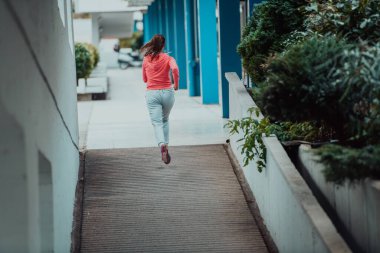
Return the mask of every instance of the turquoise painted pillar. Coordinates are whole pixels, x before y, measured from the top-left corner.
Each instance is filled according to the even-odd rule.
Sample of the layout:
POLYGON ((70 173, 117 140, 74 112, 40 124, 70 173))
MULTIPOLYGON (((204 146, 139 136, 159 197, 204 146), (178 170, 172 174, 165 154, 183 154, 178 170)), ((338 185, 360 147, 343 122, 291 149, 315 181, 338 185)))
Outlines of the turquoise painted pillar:
POLYGON ((151 13, 149 17, 150 19, 149 24, 150 22, 150 36, 148 37, 152 38, 152 36, 156 33, 158 24, 157 26, 156 14, 157 16, 156 9, 156 4, 154 1, 150 7, 151 13))
POLYGON ((169 42, 169 47, 170 55, 176 58, 176 54, 175 49, 176 41, 175 34, 176 32, 174 28, 175 26, 174 12, 173 8, 174 4, 173 2, 177 0, 166 0, 167 2, 167 6, 166 4, 167 10, 167 39, 169 42))
POLYGON ((170 22, 169 15, 170 17, 169 5, 172 0, 163 0, 164 2, 163 8, 165 9, 165 15, 163 18, 165 22, 165 32, 163 35, 165 36, 166 40, 166 51, 169 52, 171 51, 171 47, 172 47, 170 39, 170 22))
POLYGON ((202 102, 205 104, 215 104, 219 103, 218 84, 217 50, 217 35, 216 26, 217 26, 215 13, 216 7, 216 0, 197 0, 198 6, 198 23, 199 45, 200 71, 200 78, 202 98, 202 102))
POLYGON ((242 73, 240 56, 238 54, 236 48, 240 41, 240 0, 218 0, 219 18, 219 35, 220 69, 220 75, 222 94, 222 100, 223 118, 229 118, 229 91, 228 82, 225 78, 225 72, 236 72, 239 76, 242 73))
POLYGON ((152 4, 149 8, 149 12, 151 12, 150 16, 150 28, 151 26, 150 32, 150 36, 148 37, 152 38, 153 36, 153 35, 157 34, 159 29, 158 14, 158 6, 157 1, 156 1, 152 3, 152 4))
POLYGON ((149 11, 146 13, 144 13, 143 18, 143 30, 144 44, 148 42, 150 39, 150 16, 149 11))
POLYGON ((179 88, 182 89, 187 89, 187 76, 186 53, 186 41, 185 32, 185 11, 184 0, 178 0, 173 2, 174 26, 175 36, 175 52, 176 58, 180 73, 180 77, 179 88))
POLYGON ((164 24, 165 18, 164 19, 163 15, 164 10, 162 8, 162 4, 164 0, 156 0, 158 9, 157 18, 158 24, 159 28, 158 26, 158 32, 156 33, 164 34, 164 32, 165 22, 164 24))
POLYGON ((187 83, 190 96, 200 96, 201 92, 199 78, 199 66, 197 56, 198 41, 197 28, 197 15, 195 15, 196 3, 197 0, 184 0, 185 18, 185 33, 186 53, 187 83))
POLYGON ((157 0, 155 2, 155 15, 153 21, 155 24, 155 31, 153 35, 160 33, 160 25, 161 27, 160 23, 161 21, 159 15, 159 1, 157 0))

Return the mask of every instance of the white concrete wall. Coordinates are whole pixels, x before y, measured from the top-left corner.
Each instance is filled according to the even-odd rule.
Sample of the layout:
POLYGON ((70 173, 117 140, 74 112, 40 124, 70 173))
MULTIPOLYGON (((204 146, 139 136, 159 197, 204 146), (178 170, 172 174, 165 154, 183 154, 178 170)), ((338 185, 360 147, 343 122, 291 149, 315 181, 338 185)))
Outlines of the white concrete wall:
POLYGON ((101 39, 99 46, 100 58, 102 62, 106 63, 108 68, 117 68, 119 67, 118 62, 118 53, 113 50, 115 44, 118 43, 118 39, 101 39))
POLYGON ((92 19, 90 18, 86 19, 74 19, 73 21, 74 35, 74 41, 77 42, 89 43, 93 43, 93 39, 95 35, 93 35, 93 28, 92 19))
POLYGON ((145 7, 128 7, 128 2, 124 0, 75 0, 75 11, 78 13, 83 13, 104 12, 122 12, 129 11, 131 12, 136 11, 144 10, 148 9, 144 6, 145 7))
POLYGON ((372 252, 370 253, 380 252, 380 180, 371 180, 369 179, 351 184, 348 182, 341 186, 326 182, 322 171, 324 168, 322 164, 316 162, 316 157, 310 151, 310 147, 305 145, 301 145, 299 151, 299 156, 300 160, 304 166, 305 171, 310 177, 312 181, 322 193, 329 203, 330 207, 333 208, 349 233, 362 252, 372 252))
POLYGON ((74 41, 77 42, 90 43, 96 46, 97 47, 99 47, 100 36, 99 31, 99 19, 98 21, 99 14, 93 14, 92 13, 91 18, 79 18, 73 19, 74 35, 74 41))
POLYGON ((94 13, 94 14, 91 15, 92 23, 92 44, 96 46, 97 48, 99 45, 100 38, 99 27, 99 14, 94 13))
MULTIPOLYGON (((269 232, 280 252, 296 253, 313 252, 350 252, 350 250, 338 233, 328 217, 320 206, 305 182, 294 166, 280 143, 276 137, 271 137, 265 138, 265 144, 267 148, 267 162, 266 167, 262 173, 258 172, 255 162, 251 162, 247 167, 243 167, 243 156, 240 151, 238 139, 242 138, 242 135, 235 135, 230 137, 231 145, 232 149, 242 168, 247 181, 254 195, 262 217, 269 232)), ((252 107, 256 106, 238 77, 235 73, 227 73, 226 76, 229 81, 230 105, 230 119, 240 119, 248 116, 247 110, 252 107)))
POLYGON ((65 22, 62 21, 57 1, 23 0, 0 0, 0 118, 0 252, 42 252, 43 247, 51 252, 70 252, 74 197, 79 165, 77 145, 78 137, 76 98, 76 84, 74 56, 70 46, 69 37, 71 26, 67 25, 70 21, 67 17, 71 1, 65 0, 63 9, 65 22), (53 229, 52 242, 45 229, 53 229), (52 183, 52 195, 45 192, 49 188, 52 183), (51 219, 54 224, 46 224, 51 219))

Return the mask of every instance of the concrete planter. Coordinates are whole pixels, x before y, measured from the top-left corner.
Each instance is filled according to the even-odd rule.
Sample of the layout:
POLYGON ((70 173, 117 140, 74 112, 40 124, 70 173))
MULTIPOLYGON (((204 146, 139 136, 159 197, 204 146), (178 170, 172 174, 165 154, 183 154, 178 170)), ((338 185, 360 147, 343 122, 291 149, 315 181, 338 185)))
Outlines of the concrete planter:
MULTIPOLYGON (((267 162, 266 167, 262 173, 259 173, 254 162, 243 168, 243 156, 240 151, 239 145, 236 141, 243 136, 235 135, 230 138, 231 148, 239 163, 246 180, 252 191, 264 222, 280 253, 282 252, 351 252, 349 248, 339 234, 329 218, 321 207, 308 186, 293 164, 282 146, 276 137, 270 137, 263 139, 267 148, 267 162)), ((256 106, 243 85, 241 81, 235 73, 226 73, 226 77, 229 82, 230 119, 239 119, 248 116, 247 109, 256 106)))
POLYGON ((82 78, 78 80, 77 92, 78 96, 78 100, 83 100, 81 99, 87 100, 96 97, 101 97, 105 99, 106 94, 108 91, 108 83, 107 68, 107 64, 103 62, 99 62, 97 66, 92 72, 89 78, 86 80, 82 78))
POLYGON ((325 205, 330 215, 336 217, 345 236, 350 239, 356 251, 365 252, 380 252, 380 180, 372 180, 368 179, 354 184, 349 184, 348 182, 341 186, 326 182, 322 172, 324 168, 322 164, 316 162, 316 158, 314 154, 310 152, 311 148, 307 145, 301 145, 299 149, 298 158, 302 165, 302 171, 313 190, 325 205))
POLYGON ((90 78, 105 77, 107 77, 107 64, 103 62, 99 62, 97 66, 91 73, 90 78))
POLYGON ((87 78, 87 86, 86 84, 86 80, 84 79, 79 79, 78 81, 77 92, 77 96, 79 101, 82 100, 101 99, 105 99, 108 91, 108 77, 106 76, 104 77, 93 77, 87 78))

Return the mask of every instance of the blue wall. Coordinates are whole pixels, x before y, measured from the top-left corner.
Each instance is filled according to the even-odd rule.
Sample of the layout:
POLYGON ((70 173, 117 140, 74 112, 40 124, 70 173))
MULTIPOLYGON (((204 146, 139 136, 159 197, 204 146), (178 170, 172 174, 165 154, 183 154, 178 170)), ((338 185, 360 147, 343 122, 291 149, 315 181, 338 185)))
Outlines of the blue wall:
POLYGON ((198 41, 196 32, 194 31, 197 29, 196 24, 197 17, 195 15, 195 10, 196 0, 184 0, 185 18, 185 29, 186 55, 187 77, 187 84, 190 96, 200 96, 201 94, 199 78, 199 68, 198 59, 196 58, 198 41))
MULTIPOLYGON (((176 58, 180 71, 180 88, 189 90, 189 96, 202 96, 202 102, 205 104, 214 104, 219 103, 219 91, 218 76, 217 53, 218 48, 217 41, 216 0, 155 0, 148 9, 148 14, 144 14, 144 24, 148 24, 149 28, 144 33, 144 37, 146 41, 152 36, 157 33, 161 33, 167 38, 166 49, 172 56, 176 58)), ((221 22, 221 29, 226 30, 219 36, 224 42, 220 44, 221 50, 221 68, 224 74, 225 71, 234 71, 240 73, 240 60, 236 54, 236 46, 240 36, 240 18, 239 5, 240 1, 236 0, 221 0, 223 9, 221 14, 225 15, 226 19, 225 23, 221 22), (234 19, 232 23, 227 20, 228 11, 234 10, 229 17, 234 19), (231 34, 234 36, 227 36, 231 34)), ((224 77, 221 90, 223 101, 223 116, 228 117, 228 87, 224 82, 224 77)))
POLYGON ((185 11, 184 0, 180 0, 178 1, 173 1, 173 9, 174 23, 173 21, 174 26, 173 28, 175 32, 175 54, 177 62, 180 72, 180 76, 179 89, 187 89, 187 77, 186 54, 186 48, 185 25, 185 11))
POLYGON ((220 58, 220 66, 221 70, 219 74, 220 74, 221 85, 222 91, 222 97, 223 117, 228 119, 229 115, 229 86, 228 82, 224 76, 226 72, 235 72, 239 75, 242 73, 240 57, 237 52, 237 46, 240 41, 240 1, 223 0, 219 0, 219 36, 220 58))
POLYGON ((216 26, 217 28, 215 11, 216 9, 216 4, 215 0, 198 0, 198 25, 199 47, 200 69, 200 80, 201 86, 202 100, 204 104, 214 104, 219 103, 218 84, 217 53, 217 35, 216 26))

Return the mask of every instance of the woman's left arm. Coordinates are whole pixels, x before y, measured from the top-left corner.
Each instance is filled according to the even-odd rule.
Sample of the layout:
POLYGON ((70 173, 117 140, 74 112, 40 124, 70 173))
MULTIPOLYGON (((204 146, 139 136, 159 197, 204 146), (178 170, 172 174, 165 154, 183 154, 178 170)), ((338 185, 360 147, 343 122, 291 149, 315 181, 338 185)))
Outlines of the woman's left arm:
POLYGON ((174 82, 174 89, 177 90, 178 90, 179 84, 179 71, 178 66, 174 58, 172 56, 169 62, 170 67, 172 71, 174 82))
POLYGON ((142 74, 144 83, 147 83, 146 67, 145 64, 145 58, 144 58, 142 66, 142 74))

